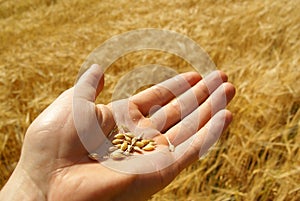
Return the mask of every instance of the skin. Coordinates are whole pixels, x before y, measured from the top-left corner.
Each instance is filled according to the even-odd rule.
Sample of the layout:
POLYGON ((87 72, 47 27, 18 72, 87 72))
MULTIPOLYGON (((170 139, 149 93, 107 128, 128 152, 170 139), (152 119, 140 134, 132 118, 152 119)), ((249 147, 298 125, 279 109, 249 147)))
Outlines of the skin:
MULTIPOLYGON (((215 71, 203 79, 196 72, 190 72, 179 75, 177 79, 173 79, 145 90, 126 100, 129 116, 121 116, 120 121, 130 118, 133 123, 130 127, 138 126, 152 129, 157 132, 153 139, 163 146, 167 145, 165 134, 175 146, 175 151, 164 157, 174 158, 172 163, 163 169, 143 174, 128 174, 110 169, 88 158, 88 153, 79 138, 74 122, 74 91, 80 95, 80 100, 92 107, 104 135, 108 135, 118 122, 116 117, 118 110, 114 111, 113 107, 123 107, 122 102, 117 102, 106 105, 93 103, 104 86, 104 76, 101 67, 94 64, 79 80, 75 86, 65 91, 35 119, 27 130, 20 159, 16 168, 8 181, 0 193, 0 200, 6 201, 19 200, 69 200, 73 201, 110 200, 120 200, 125 201, 130 200, 134 197, 136 201, 145 200, 169 184, 181 171, 199 158, 203 154, 217 141, 220 135, 228 126, 232 119, 231 113, 225 107, 235 95, 235 87, 227 81, 227 77, 223 72, 215 71), (192 96, 197 98, 197 104, 181 110, 180 103, 188 103, 192 96), (199 120, 185 123, 183 117, 199 120), (193 141, 187 145, 183 144, 193 136, 193 141), (183 86, 178 83, 178 78, 184 83, 189 83, 183 86), (185 152, 180 154, 180 147, 185 147, 185 152), (180 96, 174 100, 174 91, 180 96), (226 97, 225 102, 219 101, 222 97, 226 97), (173 92, 169 91, 165 87, 171 88, 173 92), (185 132, 179 132, 183 128, 185 132)), ((139 168, 146 168, 147 163, 141 163, 139 168)), ((152 159, 156 164, 160 163, 159 158, 152 159)))

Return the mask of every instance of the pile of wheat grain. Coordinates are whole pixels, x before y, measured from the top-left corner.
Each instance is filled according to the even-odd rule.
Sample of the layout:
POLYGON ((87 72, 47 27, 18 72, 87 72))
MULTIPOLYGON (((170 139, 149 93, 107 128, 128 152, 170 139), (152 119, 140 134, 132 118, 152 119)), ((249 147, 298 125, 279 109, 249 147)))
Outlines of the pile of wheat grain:
MULTIPOLYGON (((73 85, 82 62, 92 50, 114 35, 139 28, 147 27, 169 29, 188 36, 194 40, 206 50, 218 67, 229 75, 229 80, 237 87, 237 95, 228 108, 234 113, 234 121, 208 156, 185 170, 165 189, 153 196, 152 200, 300 200, 300 194, 300 69, 300 0, 287 1, 273 0, 259 1, 226 0, 146 1, 46 0, 15 0, 9 1, 1 0, 0 5, 0 130, 0 185, 3 186, 17 163, 26 129, 36 116, 63 91, 73 85)), ((185 62, 173 55, 149 51, 142 53, 133 53, 118 60, 108 69, 106 79, 106 89, 98 100, 107 103, 115 85, 115 80, 135 66, 153 62, 175 67, 179 72, 188 70, 185 62)))

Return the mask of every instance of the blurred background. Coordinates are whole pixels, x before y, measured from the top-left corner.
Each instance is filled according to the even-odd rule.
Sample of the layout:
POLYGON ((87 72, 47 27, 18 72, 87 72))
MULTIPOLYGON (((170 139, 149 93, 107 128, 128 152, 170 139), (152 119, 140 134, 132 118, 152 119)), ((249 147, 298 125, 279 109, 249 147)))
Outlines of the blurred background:
MULTIPOLYGON (((216 145, 206 157, 196 162, 184 171, 166 188, 151 197, 150 201, 179 200, 300 200, 300 38, 300 1, 262 0, 245 1, 239 0, 196 0, 174 1, 164 0, 150 1, 110 0, 106 1, 86 0, 0 0, 0 185, 4 185, 17 164, 26 130, 32 121, 63 91, 73 86, 81 65, 89 54, 106 40, 115 35, 140 28, 156 28, 172 30, 185 35, 194 40, 208 53, 218 68, 228 74, 230 80, 236 87, 238 93, 228 108, 233 112, 234 120, 216 145)), ((118 80, 124 74, 141 65, 152 63, 173 67, 178 73, 193 70, 188 63, 172 54, 150 50, 127 54, 110 66, 105 73, 105 91, 98 97, 97 102, 107 103, 111 101, 111 95, 118 80)))

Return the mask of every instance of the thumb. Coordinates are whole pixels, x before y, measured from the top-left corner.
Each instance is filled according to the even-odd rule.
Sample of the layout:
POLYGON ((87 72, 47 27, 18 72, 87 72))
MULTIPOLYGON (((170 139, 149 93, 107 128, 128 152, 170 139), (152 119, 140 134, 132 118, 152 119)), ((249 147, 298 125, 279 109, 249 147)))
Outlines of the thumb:
POLYGON ((79 95, 80 93, 80 97, 87 101, 94 102, 96 98, 102 90, 104 85, 104 75, 102 67, 101 68, 98 64, 94 64, 80 76, 76 84, 76 90, 79 95))
POLYGON ((81 141, 88 152, 93 151, 103 144, 109 144, 103 130, 103 126, 101 122, 99 122, 99 112, 94 102, 98 94, 102 90, 104 82, 103 79, 103 70, 98 64, 93 64, 87 71, 82 74, 77 82, 74 87, 73 104, 73 113, 74 125, 81 141))

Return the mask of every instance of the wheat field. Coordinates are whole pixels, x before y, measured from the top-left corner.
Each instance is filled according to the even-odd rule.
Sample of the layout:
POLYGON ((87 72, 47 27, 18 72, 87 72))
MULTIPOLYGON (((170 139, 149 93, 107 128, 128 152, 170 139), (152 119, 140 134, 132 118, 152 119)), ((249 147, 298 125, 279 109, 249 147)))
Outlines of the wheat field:
MULTIPOLYGON (((300 0, 285 1, 274 0, 200 0, 170 1, 166 0, 148 1, 111 0, 107 1, 86 0, 0 0, 0 126, 0 186, 4 185, 17 164, 26 130, 35 117, 44 109, 62 92, 74 84, 81 65, 90 52, 112 36, 140 28, 155 28, 171 30, 187 36, 195 41, 208 53, 219 69, 227 73, 230 81, 236 86, 236 96, 228 107, 234 115, 234 120, 216 145, 207 156, 186 169, 166 188, 151 197, 150 201, 181 200, 214 200, 218 201, 229 200, 265 200, 300 200, 300 11, 300 0)), ((152 51, 128 54, 115 62, 107 71, 105 90, 97 100, 107 104, 110 100, 111 94, 118 78, 138 65, 154 62, 174 67, 178 72, 190 70, 189 64, 173 55, 152 51)))

